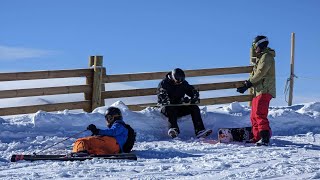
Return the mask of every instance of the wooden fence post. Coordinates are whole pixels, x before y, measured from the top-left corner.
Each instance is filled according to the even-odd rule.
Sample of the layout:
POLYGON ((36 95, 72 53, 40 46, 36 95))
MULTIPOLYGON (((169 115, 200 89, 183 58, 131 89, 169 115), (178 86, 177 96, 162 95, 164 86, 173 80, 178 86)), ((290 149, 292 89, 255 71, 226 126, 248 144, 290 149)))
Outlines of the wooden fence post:
MULTIPOLYGON (((93 86, 93 75, 92 78, 86 77, 86 85, 90 85, 91 89, 93 86)), ((90 100, 91 102, 92 98, 92 93, 84 93, 84 99, 86 100, 90 100)), ((89 62, 88 64, 90 69, 94 64, 94 56, 90 56, 89 58, 89 62)), ((84 111, 88 112, 91 112, 92 111, 92 107, 89 108, 91 109, 87 109, 84 111)))
MULTIPOLYGON (((106 69, 104 66, 102 69, 102 79, 103 83, 101 89, 101 93, 106 92, 106 90, 105 89, 107 84, 105 83, 103 78, 106 77, 107 72, 106 74, 106 69)), ((102 106, 105 106, 105 100, 106 100, 104 97, 102 100, 101 98, 101 102, 102 106)))
POLYGON ((290 84, 289 95, 288 106, 291 106, 292 105, 293 97, 293 93, 294 79, 295 75, 294 74, 294 61, 295 45, 295 33, 291 33, 291 54, 290 71, 291 71, 290 74, 290 84))
POLYGON ((101 97, 102 81, 102 72, 103 56, 94 56, 94 67, 92 89, 92 105, 91 110, 93 110, 98 107, 102 105, 101 97))
MULTIPOLYGON (((102 84, 101 85, 101 90, 99 91, 103 92, 101 91, 105 91, 105 84, 103 83, 103 79, 105 72, 105 68, 103 66, 103 56, 94 56, 96 57, 94 61, 94 66, 96 66, 101 68, 101 76, 102 76, 100 80, 102 84)), ((105 104, 104 99, 101 99, 100 106, 104 106, 105 104)))

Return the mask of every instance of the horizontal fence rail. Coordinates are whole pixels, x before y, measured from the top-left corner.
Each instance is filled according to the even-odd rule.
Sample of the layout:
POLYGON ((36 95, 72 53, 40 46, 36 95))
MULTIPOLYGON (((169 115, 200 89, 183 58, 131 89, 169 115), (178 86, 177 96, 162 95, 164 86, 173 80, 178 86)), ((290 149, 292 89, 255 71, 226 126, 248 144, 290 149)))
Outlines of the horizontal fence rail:
POLYGON ((80 93, 91 93, 92 89, 89 85, 80 85, 76 86, 72 86, 54 87, 38 88, 28 89, 24 89, 8 90, 0 91, 0 98, 9 98, 26 97, 35 96, 54 95, 61 94, 80 93))
MULTIPOLYGON (((157 88, 148 88, 144 89, 134 89, 126 90, 110 91, 106 91, 101 93, 102 98, 105 99, 112 98, 127 97, 142 96, 155 95, 156 93, 157 88)), ((227 89, 236 88, 240 86, 244 81, 236 81, 232 82, 223 82, 219 83, 203 84, 194 85, 195 88, 201 91, 214 90, 227 89)))
POLYGON ((27 80, 46 79, 57 78, 61 78, 80 77, 92 77, 92 69, 78 69, 74 70, 63 70, 47 71, 43 71, 25 72, 5 73, 0 73, 0 81, 8 81, 27 80))
MULTIPOLYGON (((165 78, 165 75, 169 72, 165 71, 167 72, 163 72, 143 73, 130 74, 110 75, 106 75, 103 80, 104 83, 125 82, 130 81, 153 80, 165 78)), ((231 74, 235 74, 248 73, 252 71, 252 66, 244 66, 242 67, 238 67, 222 68, 206 69, 190 70, 186 70, 184 71, 187 77, 205 76, 220 75, 231 74)))
MULTIPOLYGON (((208 105, 223 104, 235 102, 235 101, 240 102, 244 102, 251 101, 252 97, 252 95, 239 95, 241 96, 237 96, 219 97, 213 98, 201 99, 200 103, 196 105, 204 106, 202 105, 208 105)), ((129 109, 135 111, 139 111, 146 108, 147 107, 152 107, 158 105, 155 103, 145 103, 145 104, 127 105, 129 109)))
POLYGON ((3 116, 11 115, 24 114, 34 113, 40 110, 47 111, 62 111, 66 109, 82 109, 90 111, 90 106, 91 102, 89 101, 79 101, 81 102, 76 102, 58 103, 52 104, 24 106, 14 107, 0 108, 0 115, 3 116))

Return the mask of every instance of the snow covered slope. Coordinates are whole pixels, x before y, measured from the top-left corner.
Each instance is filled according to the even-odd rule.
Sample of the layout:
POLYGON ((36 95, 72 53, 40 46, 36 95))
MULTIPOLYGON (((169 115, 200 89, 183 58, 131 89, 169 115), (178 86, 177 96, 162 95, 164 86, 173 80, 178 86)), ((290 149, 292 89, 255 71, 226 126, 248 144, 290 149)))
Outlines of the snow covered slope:
MULTIPOLYGON (((137 132, 137 142, 134 149, 139 161, 103 160, 98 159, 81 162, 50 162, 46 161, 32 162, 23 161, 15 163, 8 162, 12 154, 26 153, 27 154, 36 153, 85 129, 87 125, 94 123, 100 128, 106 127, 103 115, 107 107, 99 107, 92 113, 77 113, 66 111, 55 113, 51 113, 40 111, 35 114, 0 118, 0 179, 61 179, 65 178, 74 179, 126 179, 130 178, 137 179, 263 179, 267 178, 274 179, 320 179, 320 103, 316 102, 297 105, 289 107, 270 107, 269 118, 273 132, 272 147, 259 147, 237 144, 208 144, 194 139, 194 132, 190 115, 179 119, 179 124, 181 132, 179 138, 172 140, 167 135, 167 120, 157 109, 149 108, 139 112, 132 112, 120 101, 112 105, 118 107, 123 111, 124 120, 132 126, 137 132)), ((226 106, 217 107, 202 107, 201 113, 206 127, 214 130, 214 134, 210 139, 217 139, 216 133, 218 128, 227 127, 237 127, 250 126, 250 109, 237 103, 233 103, 226 106)), ((79 136, 68 140, 40 153, 51 154, 63 154, 71 151, 72 145, 76 138, 91 135, 88 131, 79 136)))

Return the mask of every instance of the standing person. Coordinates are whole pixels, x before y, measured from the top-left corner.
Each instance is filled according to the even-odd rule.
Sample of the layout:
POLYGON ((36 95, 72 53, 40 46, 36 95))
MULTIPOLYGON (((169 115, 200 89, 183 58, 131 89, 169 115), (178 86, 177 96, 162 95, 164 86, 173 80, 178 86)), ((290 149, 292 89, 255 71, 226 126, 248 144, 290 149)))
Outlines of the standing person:
POLYGON ((161 111, 168 119, 168 127, 169 125, 168 135, 173 138, 177 137, 180 132, 177 122, 177 118, 180 117, 191 114, 192 119, 194 127, 196 137, 198 138, 205 137, 211 134, 213 130, 205 130, 203 122, 201 116, 199 107, 196 104, 200 102, 199 96, 199 92, 191 85, 185 80, 185 75, 184 71, 179 68, 176 68, 167 74, 165 78, 159 83, 157 91, 158 103, 162 105, 161 111), (182 105, 182 103, 190 103, 190 105, 182 105), (190 97, 190 98, 184 96, 186 95, 190 97))
POLYGON ((94 124, 91 124, 86 128, 92 132, 92 136, 88 137, 80 138, 74 143, 73 150, 74 153, 81 152, 86 152, 90 154, 100 155, 107 154, 115 154, 125 152, 130 152, 133 146, 135 139, 135 135, 132 128, 127 125, 123 120, 122 114, 119 108, 113 107, 109 107, 105 114, 105 119, 107 124, 107 128, 102 130, 97 128, 94 124))
POLYGON ((269 42, 267 36, 258 36, 254 38, 252 46, 254 50, 257 55, 257 60, 249 79, 245 81, 242 87, 237 88, 237 92, 244 93, 247 89, 252 87, 254 92, 254 97, 252 101, 252 107, 250 117, 252 126, 252 130, 254 137, 251 141, 257 144, 255 145, 262 146, 260 145, 268 146, 271 135, 271 130, 267 116, 268 116, 268 110, 271 99, 276 97, 276 93, 275 66, 275 61, 274 59, 275 55, 275 51, 268 47, 269 42))

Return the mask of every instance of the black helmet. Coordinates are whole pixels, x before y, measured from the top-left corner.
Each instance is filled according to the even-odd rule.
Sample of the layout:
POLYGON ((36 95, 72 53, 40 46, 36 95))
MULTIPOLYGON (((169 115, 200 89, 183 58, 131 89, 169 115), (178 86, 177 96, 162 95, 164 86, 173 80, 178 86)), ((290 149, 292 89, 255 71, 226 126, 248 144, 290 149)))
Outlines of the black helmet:
POLYGON ((185 74, 183 70, 179 68, 175 68, 173 71, 172 69, 171 76, 175 82, 181 83, 182 82, 185 80, 185 74))
POLYGON ((109 107, 106 112, 105 115, 105 117, 108 122, 108 123, 112 125, 114 121, 118 120, 122 120, 122 114, 119 108, 113 107, 109 107))
POLYGON ((258 47, 262 50, 268 47, 269 42, 267 37, 266 36, 262 36, 260 35, 256 37, 255 37, 252 44, 252 47, 255 49, 258 47))

